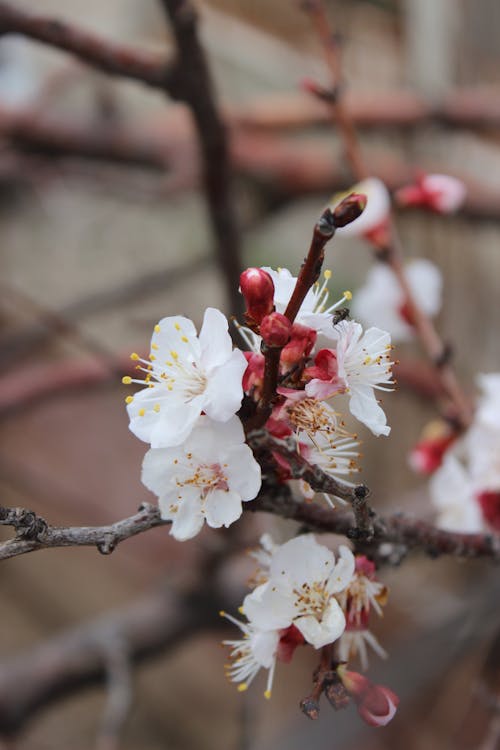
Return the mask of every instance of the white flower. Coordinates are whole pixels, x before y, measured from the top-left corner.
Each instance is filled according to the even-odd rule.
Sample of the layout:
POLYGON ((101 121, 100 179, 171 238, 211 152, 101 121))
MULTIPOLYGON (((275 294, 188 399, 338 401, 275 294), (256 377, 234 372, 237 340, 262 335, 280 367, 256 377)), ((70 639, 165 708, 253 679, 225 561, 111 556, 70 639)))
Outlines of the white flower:
POLYGON ((338 378, 344 381, 346 389, 350 396, 349 408, 352 414, 376 435, 388 435, 390 431, 385 414, 375 398, 374 389, 385 391, 393 390, 389 386, 393 385, 390 356, 391 342, 389 333, 373 326, 363 333, 361 325, 354 321, 344 321, 335 326, 338 334, 337 352, 338 378))
MULTIPOLYGON (((355 460, 360 457, 359 448, 359 443, 353 435, 340 430, 329 435, 319 432, 312 438, 304 433, 299 434, 297 439, 299 451, 311 465, 317 466, 326 474, 336 479, 340 479, 345 485, 354 486, 347 478, 360 471, 355 460)), ((331 507, 335 507, 329 495, 323 492, 326 500, 331 507)), ((308 485, 303 490, 307 498, 308 495, 308 485)), ((341 502, 346 502, 339 498, 341 502)))
POLYGON ((430 481, 430 489, 431 499, 438 512, 437 525, 447 531, 469 533, 477 533, 484 530, 484 525, 481 510, 476 498, 473 484, 468 473, 456 456, 448 451, 440 468, 435 472, 430 481))
POLYGON ((153 448, 169 447, 179 445, 187 438, 200 414, 204 412, 212 419, 222 422, 228 421, 240 407, 243 396, 242 377, 247 365, 246 359, 240 349, 233 350, 227 320, 221 312, 213 308, 207 308, 199 337, 191 320, 181 316, 164 317, 155 327, 151 342, 150 361, 142 360, 135 354, 131 357, 142 363, 138 368, 146 373, 144 380, 123 377, 123 383, 139 383, 147 387, 127 399, 127 408, 130 418, 130 429, 140 439, 150 443, 153 448))
POLYGON ((158 496, 162 518, 172 521, 171 535, 181 541, 194 537, 201 529, 205 520, 209 526, 216 528, 230 525, 239 518, 242 512, 242 502, 252 500, 258 493, 261 483, 261 470, 250 449, 244 442, 244 432, 240 421, 236 416, 223 423, 215 422, 203 415, 198 420, 188 439, 178 447, 150 449, 144 458, 142 474, 142 482, 158 496))
POLYGON ((345 631, 340 638, 338 650, 338 657, 339 661, 349 662, 357 656, 359 656, 361 667, 365 671, 368 667, 369 663, 367 646, 369 647, 381 658, 385 659, 388 655, 386 651, 380 644, 377 639, 369 629, 355 630, 345 631))
MULTIPOLYGON (((352 298, 351 292, 346 291, 341 299, 331 305, 328 304, 329 292, 327 284, 332 272, 325 270, 323 283, 316 282, 308 292, 302 304, 296 317, 295 322, 309 327, 331 339, 334 335, 334 331, 332 323, 332 313, 343 304, 352 298)), ((289 301, 296 286, 297 278, 291 275, 289 269, 281 268, 276 271, 269 267, 262 267, 271 276, 275 287, 274 301, 277 312, 284 314, 289 301)))
POLYGON ((345 617, 334 595, 346 587, 353 576, 355 564, 354 557, 347 547, 342 546, 339 551, 339 558, 336 563, 332 552, 325 547, 318 544, 312 535, 304 535, 291 540, 275 549, 270 563, 269 580, 257 588, 245 598, 242 609, 251 624, 260 630, 273 630, 286 628, 293 624, 300 632, 306 641, 317 649, 338 639, 345 628, 345 617))
POLYGON ((264 694, 266 698, 270 698, 280 636, 280 632, 276 630, 261 630, 248 623, 244 623, 221 611, 221 615, 240 628, 244 635, 244 639, 236 640, 224 640, 223 644, 231 647, 230 661, 226 668, 226 675, 233 682, 239 682, 238 689, 241 693, 247 689, 261 668, 268 669, 268 676, 266 689, 264 694))
POLYGON ((429 196, 429 202, 435 210, 447 215, 456 211, 463 205, 467 193, 467 189, 464 183, 460 180, 449 175, 441 174, 426 174, 421 181, 421 187, 429 196))
POLYGON ((364 194, 367 198, 367 203, 365 208, 359 217, 345 226, 336 230, 340 235, 349 236, 361 236, 377 228, 381 225, 388 219, 390 212, 391 201, 389 192, 386 186, 380 179, 373 177, 369 177, 356 184, 345 193, 334 195, 331 204, 332 210, 348 195, 352 192, 364 194))
MULTIPOLYGON (((371 268, 365 285, 356 291, 352 305, 352 313, 355 318, 359 318, 363 324, 377 326, 389 332, 393 341, 407 341, 414 337, 414 329, 407 318, 404 303, 404 294, 392 270, 387 265, 377 264, 371 268)), ((406 276, 416 304, 427 316, 434 317, 439 311, 441 306, 442 278, 440 271, 432 262, 425 259, 418 259, 408 263, 405 268, 406 276)))
POLYGON ((478 384, 483 393, 478 402, 474 422, 490 426, 500 431, 500 373, 491 373, 487 374, 480 374, 477 379, 478 384))

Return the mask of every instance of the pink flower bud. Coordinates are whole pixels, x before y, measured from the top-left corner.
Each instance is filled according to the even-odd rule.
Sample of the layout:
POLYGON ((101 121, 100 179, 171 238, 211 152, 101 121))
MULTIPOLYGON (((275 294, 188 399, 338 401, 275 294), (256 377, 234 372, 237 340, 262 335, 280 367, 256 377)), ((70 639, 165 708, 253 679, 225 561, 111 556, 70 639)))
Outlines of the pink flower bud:
POLYGON ((283 368, 287 369, 300 361, 303 357, 307 357, 310 353, 316 341, 317 335, 316 331, 306 326, 294 322, 292 327, 290 340, 284 348, 282 352, 280 361, 283 368))
POLYGON ((288 342, 290 338, 292 329, 292 324, 286 316, 277 312, 273 312, 264 317, 260 324, 260 334, 265 344, 271 347, 284 347, 288 342))
POLYGON ((455 440, 457 436, 448 434, 434 439, 425 439, 416 444, 410 453, 408 459, 410 467, 417 473, 428 476, 434 473, 441 465, 445 454, 448 449, 455 440))
POLYGON ((277 658, 281 661, 286 663, 290 662, 297 647, 304 644, 305 640, 301 632, 293 624, 280 632, 280 638, 277 650, 277 658))
POLYGON ((498 532, 500 531, 500 491, 487 490, 480 493, 477 498, 481 508, 483 516, 491 528, 498 532))
POLYGON ((259 353, 249 352, 244 352, 244 355, 247 360, 247 367, 244 373, 242 382, 243 390, 247 393, 252 394, 255 398, 259 398, 260 396, 264 375, 264 365, 265 361, 263 355, 259 353))
POLYGON ((387 725, 395 715, 400 699, 387 687, 374 684, 361 674, 347 670, 344 666, 337 667, 337 673, 342 683, 357 705, 359 714, 364 721, 370 725, 376 727, 387 725))
POLYGON ((247 322, 259 325, 263 318, 274 310, 274 283, 269 273, 259 268, 249 268, 240 275, 240 290, 244 297, 247 309, 246 314, 247 322))
POLYGON ((333 210, 333 219, 335 227, 340 228, 349 224, 361 216, 367 204, 367 197, 365 194, 353 192, 341 201, 333 210))

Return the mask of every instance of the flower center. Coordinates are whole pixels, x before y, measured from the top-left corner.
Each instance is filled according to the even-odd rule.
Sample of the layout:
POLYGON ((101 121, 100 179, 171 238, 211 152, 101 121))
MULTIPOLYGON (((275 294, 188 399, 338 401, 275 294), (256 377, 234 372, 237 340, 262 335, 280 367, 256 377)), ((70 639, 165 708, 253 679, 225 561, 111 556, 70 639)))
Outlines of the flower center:
POLYGON ((289 410, 289 418, 291 423, 297 428, 303 430, 309 435, 313 435, 317 432, 322 432, 329 436, 337 431, 337 414, 324 403, 312 398, 306 398, 294 404, 289 410))

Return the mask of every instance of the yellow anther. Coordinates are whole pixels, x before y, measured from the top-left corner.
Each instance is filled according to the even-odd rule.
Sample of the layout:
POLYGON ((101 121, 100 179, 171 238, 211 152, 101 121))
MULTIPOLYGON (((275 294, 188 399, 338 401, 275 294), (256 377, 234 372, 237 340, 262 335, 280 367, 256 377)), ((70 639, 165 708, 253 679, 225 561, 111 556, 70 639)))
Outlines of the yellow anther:
POLYGON ((124 376, 122 379, 122 383, 126 385, 128 385, 132 383, 132 378, 129 376, 124 376))
POLYGON ((154 409, 155 413, 159 413, 160 411, 160 404, 156 404, 153 407, 153 411, 154 409))
POLYGON ((242 683, 237 686, 237 691, 240 692, 245 692, 248 688, 248 687, 247 683, 242 683))
POLYGON ((188 339, 187 337, 183 335, 181 338, 181 339, 184 343, 188 343, 188 339))
POLYGON ((151 353, 149 357, 151 361, 153 361, 157 358, 151 353))
POLYGON ((158 350, 158 348, 159 348, 157 344, 153 343, 152 342, 151 348, 154 350, 158 350))
POLYGON ((140 359, 138 354, 134 352, 130 354, 130 359, 135 361, 140 359))
POLYGON ((264 693, 264 697, 269 700, 271 697, 271 690, 266 690, 264 693))
POLYGON ((352 292, 348 290, 345 290, 343 293, 343 295, 346 299, 347 301, 352 300, 352 292))
POLYGON ((371 356, 367 355, 364 360, 364 363, 365 365, 369 365, 372 361, 372 360, 371 356))
POLYGON ((224 610, 220 610, 219 612, 219 616, 224 617, 225 617, 226 614, 224 610))
POLYGON ((131 397, 130 395, 125 398, 125 402, 128 404, 132 403, 134 399, 132 395, 131 397))
POLYGON ((239 606, 241 607, 238 607, 238 611, 240 614, 244 614, 244 610, 243 606, 239 606))
POLYGON ((328 280, 330 279, 332 275, 332 271, 328 269, 324 271, 324 277, 327 281, 328 280))
POLYGON ((141 408, 138 413, 140 417, 143 417, 145 414, 145 409, 143 408, 141 408))
POLYGON ((154 332, 159 333, 160 331, 160 327, 157 323, 154 327, 154 332))
POLYGON ((179 355, 178 354, 175 350, 171 350, 170 353, 170 354, 174 360, 177 360, 179 355))
POLYGON ((177 331, 180 331, 180 325, 177 323, 175 323, 174 326, 177 331))

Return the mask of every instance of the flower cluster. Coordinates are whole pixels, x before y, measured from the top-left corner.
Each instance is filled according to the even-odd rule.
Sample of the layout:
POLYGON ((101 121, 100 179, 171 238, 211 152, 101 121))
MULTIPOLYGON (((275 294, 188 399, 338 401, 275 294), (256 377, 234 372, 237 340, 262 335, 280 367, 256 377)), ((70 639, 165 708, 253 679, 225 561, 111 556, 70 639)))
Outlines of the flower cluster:
MULTIPOLYGON (((242 516, 242 503, 256 499, 261 487, 261 468, 251 448, 267 471, 274 460, 273 476, 283 483, 298 476, 295 465, 307 466, 325 476, 326 485, 348 498, 354 475, 358 472, 359 443, 356 435, 347 430, 342 408, 346 402, 352 415, 375 435, 389 435, 390 429, 376 392, 393 390, 390 332, 373 326, 364 331, 360 323, 349 319, 347 304, 353 295, 346 290, 336 302, 330 299, 328 270, 318 282, 321 259, 309 262, 309 269, 296 279, 287 269, 249 268, 240 277, 240 290, 245 302, 244 324, 236 324, 246 351, 233 347, 226 317, 213 307, 206 310, 199 336, 192 321, 182 316, 166 317, 155 326, 147 358, 132 354, 138 377, 124 376, 123 383, 142 386, 126 399, 130 430, 149 446, 142 465, 142 483, 157 496, 161 517, 170 523, 170 533, 179 541, 192 539, 206 524, 213 528, 228 527, 242 516)), ((243 638, 225 642, 232 648, 228 676, 244 691, 261 668, 269 671, 266 695, 270 696, 276 661, 290 661, 298 644, 321 649, 338 641, 340 663, 358 656, 365 667, 367 645, 383 656, 384 652, 367 626, 372 608, 379 614, 386 590, 376 579, 374 566, 366 557, 355 557, 348 547, 340 546, 337 557, 308 534, 278 545, 266 536, 255 556, 259 564, 253 591, 247 595, 240 610, 246 621, 223 615, 242 630, 243 638)), ((359 220, 364 208, 371 209, 364 195, 353 193, 343 200, 333 212, 327 209, 316 226, 314 242, 322 246, 335 231, 359 220)), ((300 482, 306 500, 312 500, 314 492, 306 482, 300 482)), ((363 682, 363 695, 373 695, 363 682)))
POLYGON ((431 499, 438 512, 437 524, 446 530, 466 532, 500 531, 500 373, 479 376, 478 381, 482 392, 472 424, 463 436, 458 440, 450 440, 446 450, 442 451, 441 460, 430 481, 431 499))

